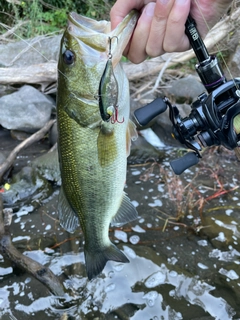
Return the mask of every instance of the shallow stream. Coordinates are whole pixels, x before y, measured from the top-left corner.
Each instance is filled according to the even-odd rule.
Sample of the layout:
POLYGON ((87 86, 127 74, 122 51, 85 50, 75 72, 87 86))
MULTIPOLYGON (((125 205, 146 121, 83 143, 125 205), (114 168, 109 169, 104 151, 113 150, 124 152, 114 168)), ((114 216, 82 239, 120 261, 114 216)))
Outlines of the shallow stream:
MULTIPOLYGON (((143 164, 129 164, 125 190, 138 210, 139 219, 121 228, 110 228, 110 237, 127 256, 131 262, 127 264, 109 262, 100 276, 90 282, 86 279, 83 251, 83 237, 80 229, 73 234, 66 233, 59 225, 56 209, 59 186, 52 185, 44 199, 36 196, 15 206, 11 229, 13 244, 26 255, 49 267, 63 282, 67 292, 64 299, 53 296, 44 286, 28 274, 18 269, 9 261, 0 256, 0 315, 2 320, 57 319, 155 320, 165 319, 204 320, 217 319, 221 320, 240 319, 240 191, 239 187, 240 176, 239 163, 232 152, 215 148, 206 152, 200 164, 188 170, 179 177, 174 175, 169 165, 169 160, 179 156, 179 150, 173 149, 166 151, 162 161, 151 158, 143 164)), ((45 140, 19 154, 14 170, 27 164, 30 160, 49 149, 45 140)), ((1 139, 1 150, 10 150, 16 144, 6 132, 1 132, 5 142, 1 139)))

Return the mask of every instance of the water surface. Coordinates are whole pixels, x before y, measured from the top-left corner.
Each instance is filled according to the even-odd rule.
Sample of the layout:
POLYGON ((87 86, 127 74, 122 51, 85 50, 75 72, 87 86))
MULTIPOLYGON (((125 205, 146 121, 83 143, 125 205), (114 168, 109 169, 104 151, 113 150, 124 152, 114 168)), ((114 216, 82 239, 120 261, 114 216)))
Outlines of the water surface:
MULTIPOLYGON (((83 237, 80 229, 73 234, 66 233, 59 225, 56 209, 59 187, 53 185, 51 193, 46 199, 39 200, 39 206, 32 205, 32 198, 15 208, 11 227, 12 239, 15 246, 26 255, 48 267, 61 279, 66 289, 66 296, 62 298, 55 297, 40 283, 28 274, 18 269, 10 262, 0 256, 0 311, 1 319, 36 320, 49 319, 65 319, 63 315, 68 315, 70 319, 129 319, 133 320, 188 319, 217 319, 221 320, 240 319, 240 282, 239 275, 240 237, 239 222, 240 218, 239 163, 232 153, 214 149, 205 154, 204 159, 199 165, 187 171, 179 177, 173 175, 168 161, 179 155, 177 150, 168 151, 161 162, 151 159, 143 164, 129 165, 125 190, 138 210, 139 219, 121 228, 110 228, 110 237, 127 256, 131 262, 127 264, 108 262, 101 276, 89 282, 86 276, 83 251, 83 237)), ((29 162, 27 150, 19 158, 20 164, 29 162)), ((37 147, 38 153, 47 148, 42 141, 37 147)))

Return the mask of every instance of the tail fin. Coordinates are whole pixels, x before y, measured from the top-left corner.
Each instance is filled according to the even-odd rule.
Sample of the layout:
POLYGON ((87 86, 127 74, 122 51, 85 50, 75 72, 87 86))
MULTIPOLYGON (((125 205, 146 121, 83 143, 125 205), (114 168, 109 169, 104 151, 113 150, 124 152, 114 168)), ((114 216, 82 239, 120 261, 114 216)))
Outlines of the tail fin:
POLYGON ((86 269, 88 277, 89 281, 90 280, 96 277, 104 268, 108 260, 109 260, 126 263, 130 261, 128 259, 114 244, 110 243, 107 247, 103 248, 103 250, 99 250, 98 252, 90 250, 85 249, 85 255, 86 269))

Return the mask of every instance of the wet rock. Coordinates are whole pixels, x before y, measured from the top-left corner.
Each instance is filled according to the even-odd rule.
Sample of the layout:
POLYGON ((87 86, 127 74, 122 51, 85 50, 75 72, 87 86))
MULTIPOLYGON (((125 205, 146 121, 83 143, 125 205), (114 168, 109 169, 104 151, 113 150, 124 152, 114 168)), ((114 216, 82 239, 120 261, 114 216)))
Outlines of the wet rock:
POLYGON ((206 91, 205 88, 197 76, 189 75, 187 77, 176 80, 175 80, 171 83, 170 84, 171 87, 166 89, 166 94, 174 96, 174 99, 179 103, 183 103, 187 101, 191 103, 193 101, 198 97, 198 95, 206 91))
POLYGON ((52 110, 54 106, 54 101, 31 86, 25 85, 17 92, 4 96, 0 98, 0 123, 4 128, 17 130, 29 132, 34 132, 38 130, 43 127, 50 118, 52 110))
POLYGON ((3 164, 6 159, 5 153, 4 155, 1 151, 0 153, 0 165, 3 164))
POLYGON ((161 159, 164 157, 165 153, 164 151, 156 148, 148 142, 146 141, 144 137, 141 136, 140 132, 138 138, 136 141, 132 142, 131 148, 131 152, 128 158, 127 159, 128 164, 144 163, 148 158, 159 160, 157 159, 161 159))
POLYGON ((39 36, 29 40, 22 41, 18 41, 14 43, 4 44, 0 44, 0 67, 10 67, 8 66, 20 67, 47 62, 48 61, 57 61, 59 51, 61 35, 48 37, 44 36, 39 36))
POLYGON ((50 141, 50 145, 52 146, 55 145, 56 142, 57 144, 58 136, 57 122, 55 123, 54 123, 51 129, 50 134, 50 138, 49 136, 50 141))
POLYGON ((30 203, 35 206, 40 204, 40 200, 47 198, 52 192, 52 188, 50 184, 47 180, 40 176, 40 175, 34 168, 28 167, 24 167, 21 171, 14 176, 12 180, 9 184, 9 188, 2 193, 4 203, 5 207, 11 207, 14 209, 19 208, 20 204, 22 205, 28 203, 30 203))
POLYGON ((16 88, 13 87, 9 85, 1 85, 0 83, 0 97, 4 96, 4 95, 12 93, 16 91, 16 88))
POLYGON ((58 157, 58 151, 56 147, 54 150, 43 155, 34 160, 31 165, 38 170, 39 174, 45 178, 49 181, 54 181, 57 185, 61 185, 61 181, 59 164, 58 157))
POLYGON ((30 137, 31 135, 31 133, 29 133, 22 131, 15 130, 11 130, 11 136, 12 138, 17 140, 19 141, 23 141, 30 137))

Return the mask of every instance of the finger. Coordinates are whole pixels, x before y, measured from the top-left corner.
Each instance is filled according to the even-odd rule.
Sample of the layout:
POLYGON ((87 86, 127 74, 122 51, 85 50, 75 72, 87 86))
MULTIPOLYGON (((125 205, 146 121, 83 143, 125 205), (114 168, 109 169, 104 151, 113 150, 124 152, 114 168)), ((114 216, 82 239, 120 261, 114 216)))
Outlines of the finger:
POLYGON ((149 2, 145 7, 139 19, 133 35, 130 44, 128 48, 128 52, 125 52, 126 56, 127 54, 128 59, 134 63, 139 63, 146 59, 147 55, 146 50, 146 46, 148 39, 150 31, 151 26, 152 18, 154 14, 155 7, 155 3, 153 2, 149 2))
POLYGON ((190 46, 189 41, 185 33, 185 24, 190 10, 191 0, 175 0, 168 18, 163 45, 163 49, 167 52, 182 51, 188 50, 190 46))
POLYGON ((233 1, 231 0, 218 0, 212 1, 202 0, 197 1, 193 1, 191 7, 191 15, 195 21, 196 21, 198 30, 201 36, 203 37, 206 35, 210 28, 214 26, 215 24, 219 19, 227 10, 230 5, 233 1))
POLYGON ((163 44, 165 33, 168 17, 171 11, 171 9, 174 3, 174 0, 157 0, 156 2, 154 14, 152 21, 151 26, 149 37, 147 42, 146 51, 146 52, 149 56, 154 57, 158 56, 164 53, 163 44))
POLYGON ((143 7, 148 3, 152 1, 150 0, 130 0, 132 1, 126 0, 117 0, 116 2, 111 9, 110 14, 111 26, 112 30, 116 27, 131 10, 134 9, 140 10, 143 7))

